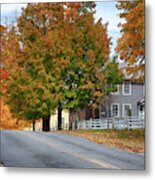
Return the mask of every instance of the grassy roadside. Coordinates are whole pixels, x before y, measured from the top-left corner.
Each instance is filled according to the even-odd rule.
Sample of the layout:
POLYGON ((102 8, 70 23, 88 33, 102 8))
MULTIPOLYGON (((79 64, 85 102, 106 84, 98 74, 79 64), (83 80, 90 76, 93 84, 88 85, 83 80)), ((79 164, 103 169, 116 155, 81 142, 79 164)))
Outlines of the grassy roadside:
POLYGON ((58 132, 62 133, 72 135, 88 139, 89 140, 99 144, 103 144, 110 147, 116 147, 131 152, 144 153, 144 143, 145 131, 140 129, 135 130, 95 130, 83 130, 65 131, 58 132))

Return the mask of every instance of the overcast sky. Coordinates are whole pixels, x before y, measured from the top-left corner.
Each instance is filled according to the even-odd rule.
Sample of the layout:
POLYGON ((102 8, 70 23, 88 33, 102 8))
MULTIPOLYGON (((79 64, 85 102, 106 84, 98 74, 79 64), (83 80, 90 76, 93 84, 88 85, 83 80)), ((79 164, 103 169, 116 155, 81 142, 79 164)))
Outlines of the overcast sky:
MULTIPOLYGON (((114 54, 114 49, 116 45, 116 40, 117 42, 118 37, 120 37, 120 32, 117 26, 120 21, 120 17, 119 19, 118 14, 119 13, 116 7, 115 8, 116 2, 116 1, 107 1, 103 2, 97 2, 96 11, 96 15, 95 15, 97 19, 102 18, 102 22, 104 23, 108 22, 109 23, 108 28, 108 34, 111 38, 112 36, 112 44, 113 42, 111 56, 114 54)), ((15 14, 14 12, 16 11, 16 16, 19 16, 21 13, 21 9, 22 7, 26 7, 27 4, 25 3, 17 3, 15 4, 1 4, 1 23, 4 24, 5 22, 5 18, 9 19, 10 21, 13 17, 13 14, 15 14)))

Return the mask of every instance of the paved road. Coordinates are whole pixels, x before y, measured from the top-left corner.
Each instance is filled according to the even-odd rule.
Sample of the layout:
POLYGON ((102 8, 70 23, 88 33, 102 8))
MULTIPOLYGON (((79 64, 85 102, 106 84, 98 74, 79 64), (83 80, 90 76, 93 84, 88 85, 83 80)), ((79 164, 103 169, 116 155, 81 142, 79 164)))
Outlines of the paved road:
POLYGON ((4 166, 11 167, 32 167, 55 168, 80 168, 92 169, 90 168, 99 169, 131 169, 144 170, 144 155, 141 154, 131 153, 114 148, 109 148, 105 146, 94 143, 84 139, 68 135, 65 135, 57 133, 36 132, 16 131, 10 131, 6 130, 1 132, 1 161, 4 166))

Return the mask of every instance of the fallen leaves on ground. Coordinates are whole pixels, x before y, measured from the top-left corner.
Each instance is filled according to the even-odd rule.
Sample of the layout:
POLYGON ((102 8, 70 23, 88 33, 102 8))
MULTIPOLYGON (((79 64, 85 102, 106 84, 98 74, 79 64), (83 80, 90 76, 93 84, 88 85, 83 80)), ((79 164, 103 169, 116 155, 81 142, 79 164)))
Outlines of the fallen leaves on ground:
POLYGON ((103 144, 110 147, 116 147, 125 150, 130 151, 128 152, 144 153, 144 147, 145 131, 141 129, 136 129, 138 130, 83 130, 65 131, 58 132, 62 133, 77 136, 83 138, 85 138, 89 140, 99 144, 103 144))

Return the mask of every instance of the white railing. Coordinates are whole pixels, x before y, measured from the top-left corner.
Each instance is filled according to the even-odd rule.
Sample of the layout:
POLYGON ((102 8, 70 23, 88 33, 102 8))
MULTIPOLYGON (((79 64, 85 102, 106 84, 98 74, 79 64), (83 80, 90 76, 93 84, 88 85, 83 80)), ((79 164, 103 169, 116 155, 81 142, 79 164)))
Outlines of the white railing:
POLYGON ((106 121, 105 121, 98 119, 92 119, 94 120, 89 120, 79 121, 78 123, 78 127, 76 128, 81 129, 107 129, 107 125, 106 121))
POLYGON ((95 119, 79 121, 77 127, 77 129, 143 129, 145 126, 144 121, 144 117, 128 117, 130 118, 115 119, 117 118, 100 119, 95 119))

